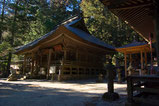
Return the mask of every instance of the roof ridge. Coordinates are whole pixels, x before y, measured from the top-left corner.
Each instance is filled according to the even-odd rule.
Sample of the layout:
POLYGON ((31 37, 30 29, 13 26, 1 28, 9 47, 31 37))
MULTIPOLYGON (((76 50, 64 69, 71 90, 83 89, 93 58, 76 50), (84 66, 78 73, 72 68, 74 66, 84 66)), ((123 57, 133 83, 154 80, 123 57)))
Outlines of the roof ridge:
POLYGON ((79 16, 77 15, 70 17, 67 19, 61 22, 62 23, 58 25, 65 25, 79 18, 79 16))

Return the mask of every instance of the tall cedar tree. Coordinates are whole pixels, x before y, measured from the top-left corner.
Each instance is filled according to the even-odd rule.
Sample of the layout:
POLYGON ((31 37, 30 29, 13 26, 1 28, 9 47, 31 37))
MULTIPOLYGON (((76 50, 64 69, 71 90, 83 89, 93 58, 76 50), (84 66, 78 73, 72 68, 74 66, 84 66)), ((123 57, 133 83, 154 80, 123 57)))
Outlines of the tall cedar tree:
POLYGON ((4 18, 5 6, 6 0, 3 0, 3 2, 1 2, 1 9, 2 7, 1 11, 0 22, 0 45, 2 42, 2 34, 4 27, 4 18))
MULTIPOLYGON (((26 0, 23 1, 19 0, 15 0, 14 2, 10 2, 8 5, 8 11, 7 11, 9 15, 8 16, 8 22, 7 20, 8 25, 6 26, 8 26, 8 30, 10 33, 10 37, 8 39, 10 40, 8 40, 12 48, 13 48, 19 45, 19 43, 23 41, 22 39, 23 37, 22 35, 26 32, 29 25, 29 17, 31 17, 31 14, 26 13, 26 12, 30 11, 25 9, 28 9, 28 1, 26 0)), ((12 52, 9 52, 8 57, 7 67, 7 71, 6 75, 8 76, 10 71, 10 67, 12 56, 12 52)))

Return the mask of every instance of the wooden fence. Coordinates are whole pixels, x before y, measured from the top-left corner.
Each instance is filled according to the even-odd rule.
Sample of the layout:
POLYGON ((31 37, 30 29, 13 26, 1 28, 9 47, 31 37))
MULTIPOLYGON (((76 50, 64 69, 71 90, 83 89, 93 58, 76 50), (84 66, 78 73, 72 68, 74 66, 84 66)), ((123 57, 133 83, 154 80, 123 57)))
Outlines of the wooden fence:
POLYGON ((159 96, 159 76, 152 76, 148 75, 150 76, 128 76, 127 79, 127 87, 128 99, 128 103, 126 104, 130 104, 133 105, 137 103, 142 104, 146 104, 158 106, 159 104, 159 103, 158 99, 157 99, 150 97, 150 95, 152 96, 156 96, 156 94, 158 98, 159 96))

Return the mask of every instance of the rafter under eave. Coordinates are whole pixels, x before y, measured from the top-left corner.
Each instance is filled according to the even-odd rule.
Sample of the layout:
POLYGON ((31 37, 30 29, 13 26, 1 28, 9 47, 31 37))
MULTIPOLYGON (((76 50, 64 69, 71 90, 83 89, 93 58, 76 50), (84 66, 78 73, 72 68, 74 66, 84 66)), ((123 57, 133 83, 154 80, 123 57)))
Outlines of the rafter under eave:
POLYGON ((115 10, 124 10, 131 9, 144 7, 153 5, 153 3, 151 2, 147 3, 143 3, 131 5, 126 6, 122 6, 118 7, 113 5, 109 6, 108 5, 108 9, 115 10))

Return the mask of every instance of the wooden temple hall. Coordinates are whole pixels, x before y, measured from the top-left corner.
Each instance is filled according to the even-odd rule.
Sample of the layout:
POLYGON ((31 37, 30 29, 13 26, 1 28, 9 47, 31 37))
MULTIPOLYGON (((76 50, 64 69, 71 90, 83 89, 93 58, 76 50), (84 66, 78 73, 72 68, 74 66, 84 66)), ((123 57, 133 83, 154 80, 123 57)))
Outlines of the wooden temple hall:
POLYGON ((115 50, 114 47, 111 46, 105 43, 91 35, 89 33, 85 26, 83 19, 77 16, 69 19, 65 21, 61 24, 55 29, 38 39, 18 49, 16 53, 20 55, 24 55, 23 73, 25 74, 27 73, 31 75, 32 76, 38 76, 42 75, 46 77, 47 79, 60 80, 78 79, 89 78, 95 77, 100 74, 106 74, 106 71, 104 69, 104 64, 106 60, 106 55, 112 54, 115 50))

